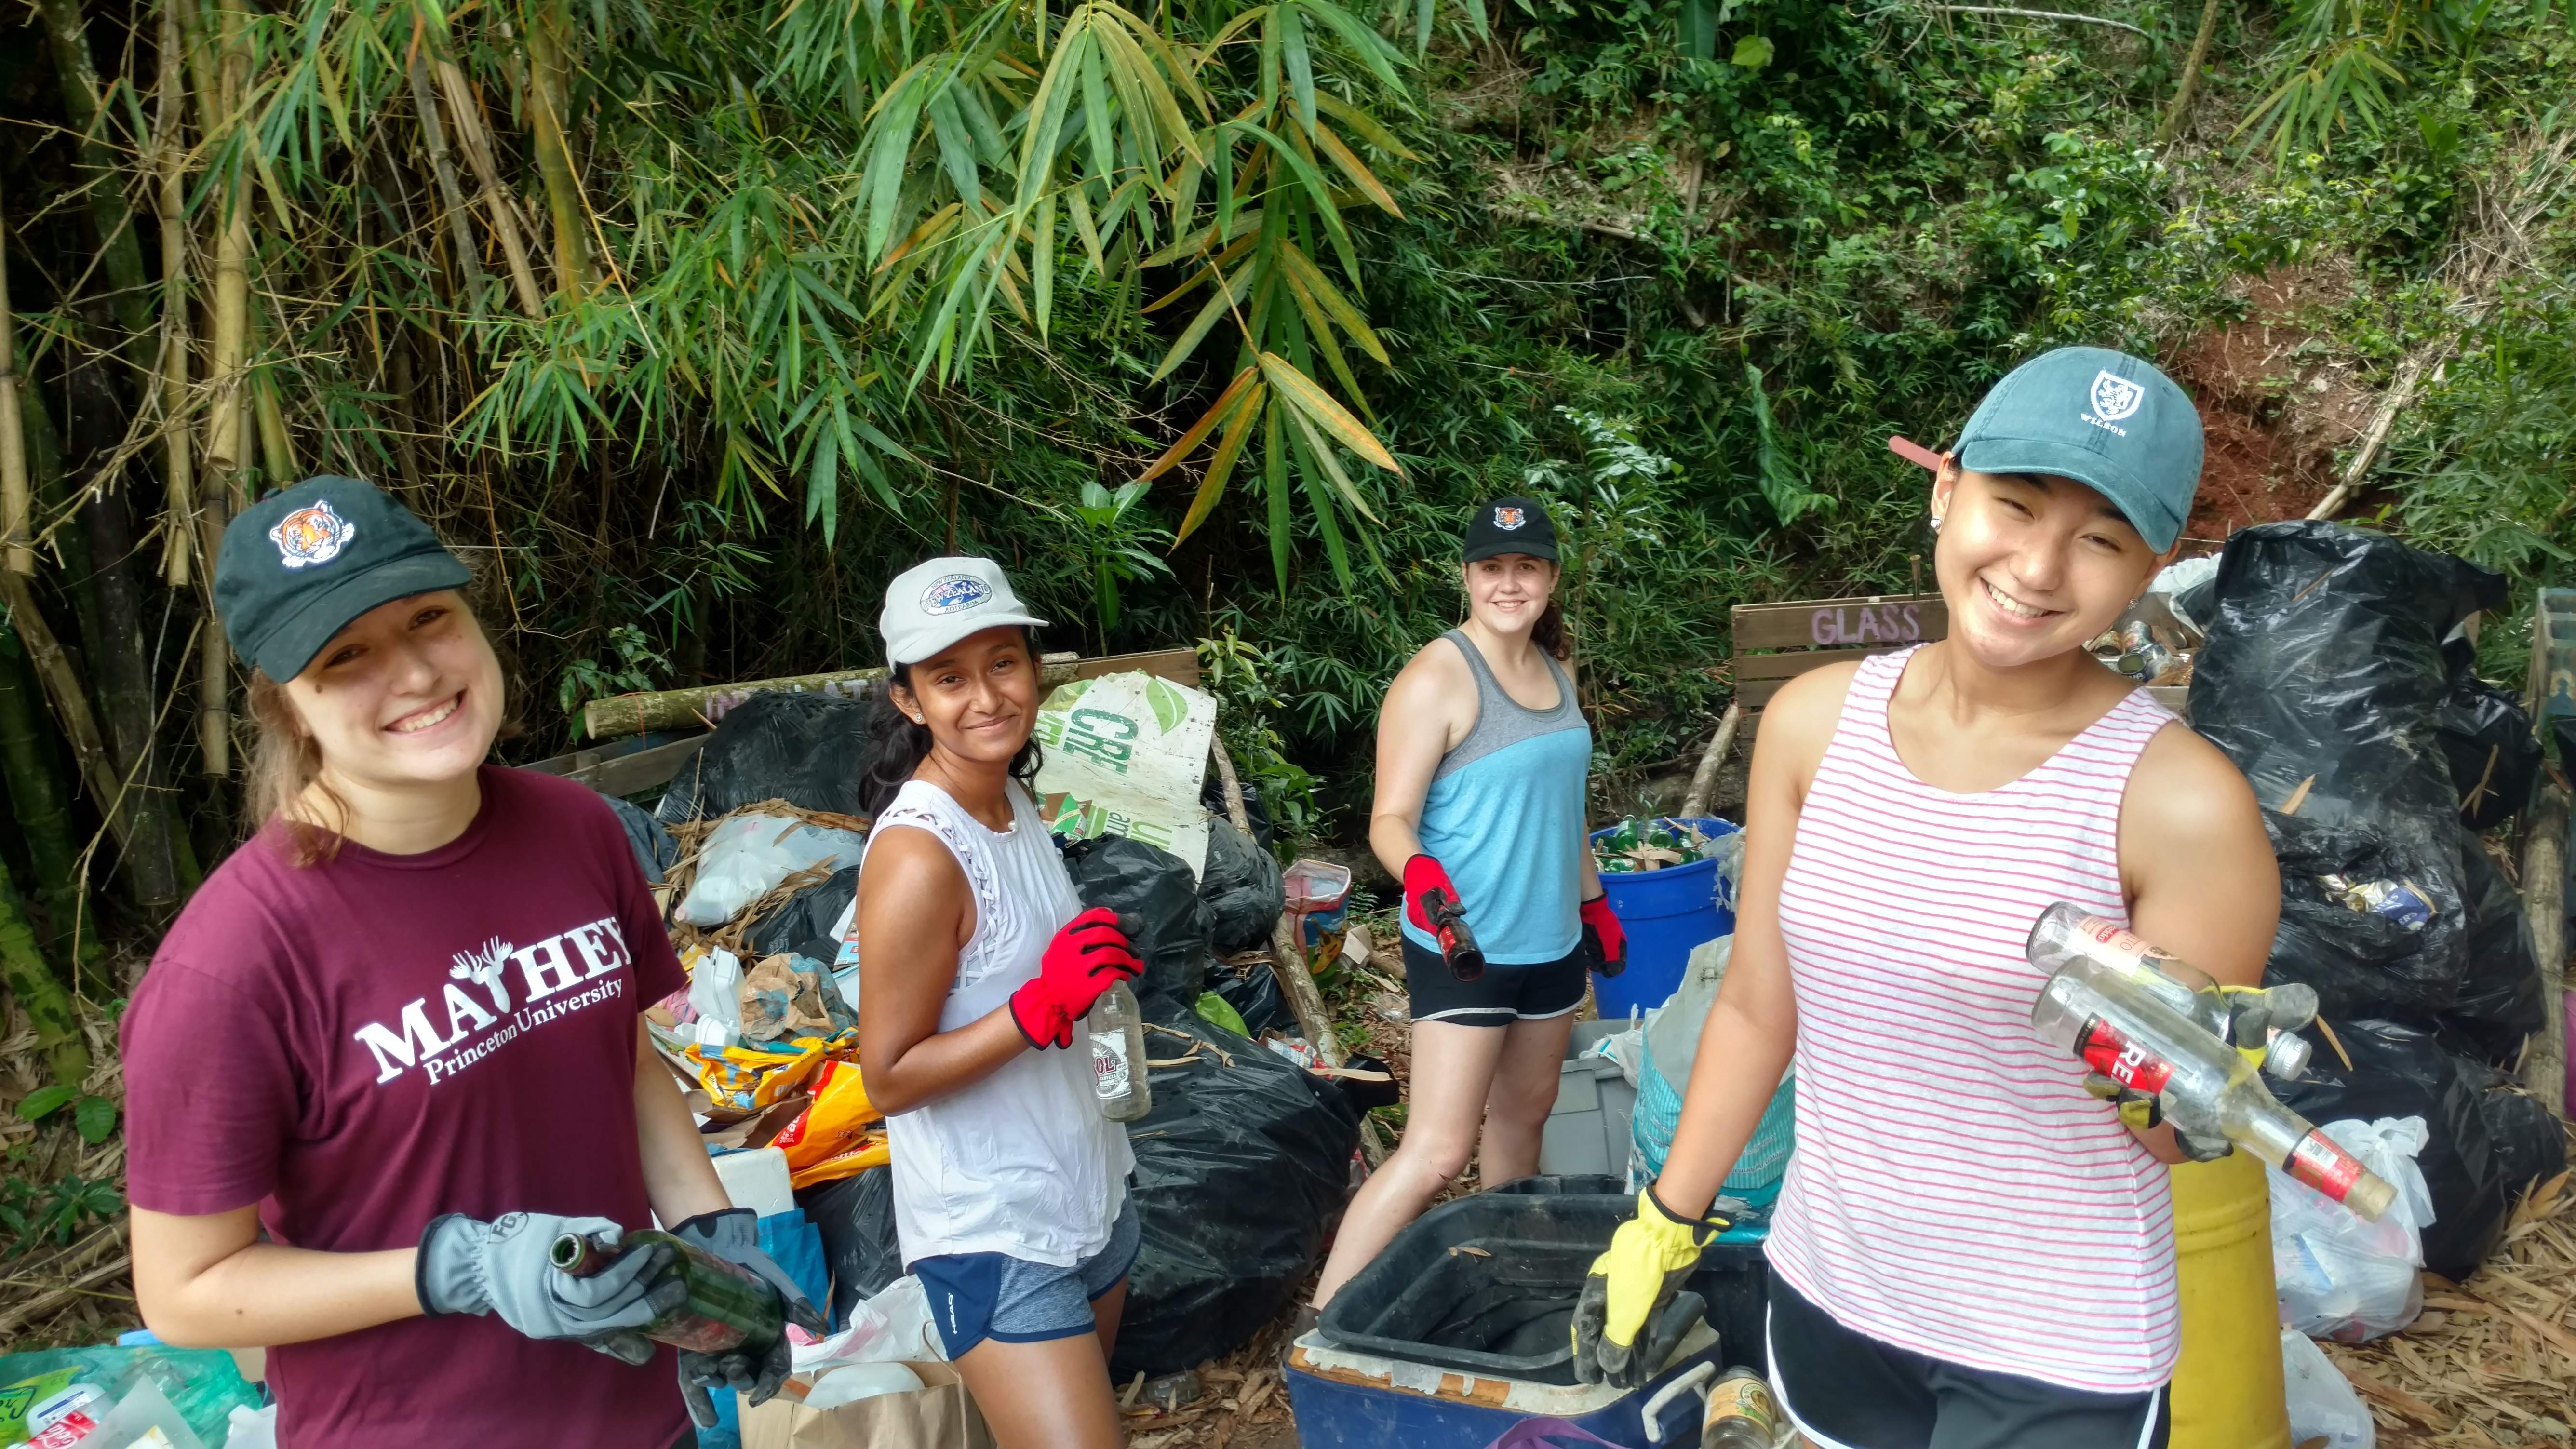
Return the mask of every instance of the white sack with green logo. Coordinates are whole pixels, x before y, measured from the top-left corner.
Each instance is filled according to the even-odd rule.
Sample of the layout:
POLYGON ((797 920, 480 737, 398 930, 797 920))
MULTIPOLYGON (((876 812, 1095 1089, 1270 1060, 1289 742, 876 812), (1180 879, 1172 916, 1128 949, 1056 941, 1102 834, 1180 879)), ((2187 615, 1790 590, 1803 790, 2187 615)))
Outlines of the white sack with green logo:
POLYGON ((1216 701, 1209 695, 1141 671, 1068 682, 1051 693, 1041 707, 1034 733, 1045 754, 1037 779, 1042 813, 1053 833, 1073 840, 1118 835, 1151 844, 1182 859, 1196 876, 1203 868, 1210 828, 1200 794, 1215 730, 1216 701))

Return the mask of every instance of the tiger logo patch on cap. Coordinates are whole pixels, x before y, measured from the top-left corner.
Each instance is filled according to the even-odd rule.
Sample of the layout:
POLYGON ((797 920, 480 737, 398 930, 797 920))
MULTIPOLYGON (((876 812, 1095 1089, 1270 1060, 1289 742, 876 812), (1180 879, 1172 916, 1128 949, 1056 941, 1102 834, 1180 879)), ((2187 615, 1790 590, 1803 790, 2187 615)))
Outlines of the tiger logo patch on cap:
POLYGON ((268 531, 268 537, 278 548, 282 564, 289 569, 325 564, 339 556, 356 533, 356 525, 340 517, 326 499, 289 513, 268 531))
POLYGON ((1493 509, 1493 522, 1495 527, 1508 531, 1517 530, 1526 523, 1526 515, 1522 508, 1510 506, 1504 506, 1493 509))

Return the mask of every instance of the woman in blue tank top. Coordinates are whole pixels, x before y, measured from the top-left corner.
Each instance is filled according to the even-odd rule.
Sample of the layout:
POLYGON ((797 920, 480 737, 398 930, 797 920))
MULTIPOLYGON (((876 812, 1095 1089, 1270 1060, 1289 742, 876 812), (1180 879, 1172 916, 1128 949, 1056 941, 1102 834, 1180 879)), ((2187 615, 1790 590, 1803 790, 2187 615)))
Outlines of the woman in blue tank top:
POLYGON ((1391 685, 1380 718, 1371 848, 1404 885, 1403 946, 1413 1025, 1410 1105, 1403 1142, 1354 1197, 1317 1286, 1318 1309, 1437 1196, 1479 1150, 1481 1181, 1489 1186, 1535 1172, 1542 1127, 1554 1102, 1561 1061, 1591 965, 1624 962, 1625 944, 1586 845, 1585 798, 1592 739, 1564 667, 1561 613, 1550 597, 1559 579, 1555 530, 1541 504, 1510 496, 1480 507, 1468 527, 1462 564, 1469 619, 1420 651, 1391 685), (1425 895, 1453 905, 1483 953, 1484 971, 1454 970, 1443 954, 1439 921, 1424 911, 1425 895))

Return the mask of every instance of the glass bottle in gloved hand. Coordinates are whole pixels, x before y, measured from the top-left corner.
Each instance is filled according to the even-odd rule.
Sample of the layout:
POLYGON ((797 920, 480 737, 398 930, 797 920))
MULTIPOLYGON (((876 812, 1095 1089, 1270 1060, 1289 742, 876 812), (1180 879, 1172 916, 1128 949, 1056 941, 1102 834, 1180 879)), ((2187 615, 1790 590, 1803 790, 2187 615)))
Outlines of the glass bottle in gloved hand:
POLYGON ((675 1251, 668 1243, 645 1243, 589 1276, 577 1278, 557 1271, 550 1258, 557 1240, 570 1234, 618 1247, 623 1229, 608 1218, 510 1212, 488 1222, 457 1213, 433 1218, 420 1239, 414 1270, 416 1295, 426 1315, 495 1315, 528 1338, 573 1340, 633 1365, 649 1362, 654 1349, 644 1329, 682 1307, 688 1287, 671 1276, 675 1251))
POLYGON ((1713 1210, 1705 1219, 1684 1218, 1664 1206, 1650 1185, 1639 1192, 1637 1215, 1616 1229, 1610 1248, 1594 1261, 1579 1298, 1571 1326, 1575 1369, 1579 1381, 1634 1388, 1645 1383, 1659 1370, 1674 1344, 1656 1341, 1649 1329, 1698 1263, 1703 1248, 1732 1225, 1729 1218, 1713 1210))
MULTIPOLYGON (((671 1227, 671 1235, 681 1243, 703 1251, 730 1268, 756 1279, 776 1296, 776 1312, 787 1322, 818 1336, 827 1329, 827 1321, 786 1272, 758 1246, 757 1215, 749 1208, 735 1208, 691 1217, 671 1227)), ((764 1342, 749 1338, 730 1348, 706 1353, 683 1348, 678 1363, 679 1383, 693 1419, 703 1429, 717 1422, 708 1388, 725 1384, 742 1393, 746 1405, 757 1406, 775 1395, 792 1370, 792 1348, 782 1328, 764 1342)))

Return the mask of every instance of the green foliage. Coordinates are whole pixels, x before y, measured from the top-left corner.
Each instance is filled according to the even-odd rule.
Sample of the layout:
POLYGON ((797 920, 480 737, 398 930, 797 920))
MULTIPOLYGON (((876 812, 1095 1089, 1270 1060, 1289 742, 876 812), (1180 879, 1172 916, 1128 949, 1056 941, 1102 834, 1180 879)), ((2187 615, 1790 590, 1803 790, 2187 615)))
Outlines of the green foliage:
MULTIPOLYGON (((2288 29, 2268 77, 2272 90, 2238 128, 2252 145, 2270 140, 2276 162, 2286 161, 2297 149, 2327 151, 2344 132, 2380 135, 2420 77, 2455 68, 2472 53, 2499 0, 2291 0, 2288 29)), ((2533 20, 2545 19, 2546 7, 2529 7, 2533 20)))
POLYGON ((11 1235, 11 1252, 22 1252, 45 1242, 61 1247, 92 1225, 111 1220, 126 1207, 123 1194, 113 1181, 91 1181, 75 1174, 38 1183, 14 1175, 0 1176, 0 1230, 11 1235))
POLYGON ((565 667, 558 682, 557 700, 565 715, 577 716, 590 701, 616 694, 654 689, 654 670, 667 674, 671 666, 641 629, 629 623, 608 627, 604 638, 612 657, 607 663, 591 657, 574 660, 565 667))
POLYGON ((17 1114, 23 1121, 40 1122, 70 1106, 75 1131, 84 1141, 94 1144, 102 1142, 114 1131, 118 1113, 115 1103, 108 1098, 84 1093, 72 1086, 53 1084, 34 1090, 18 1103, 17 1114))

